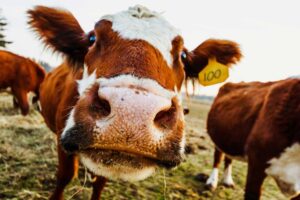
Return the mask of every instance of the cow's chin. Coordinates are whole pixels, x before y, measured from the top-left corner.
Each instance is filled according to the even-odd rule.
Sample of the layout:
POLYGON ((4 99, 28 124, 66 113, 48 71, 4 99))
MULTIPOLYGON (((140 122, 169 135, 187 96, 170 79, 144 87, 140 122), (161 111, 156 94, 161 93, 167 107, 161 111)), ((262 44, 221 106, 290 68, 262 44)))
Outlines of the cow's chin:
POLYGON ((131 154, 116 151, 108 150, 99 150, 95 151, 88 151, 80 153, 81 162, 92 172, 96 175, 103 176, 107 178, 116 180, 133 181, 138 181, 143 180, 152 175, 155 171, 158 166, 155 161, 139 156, 131 154))

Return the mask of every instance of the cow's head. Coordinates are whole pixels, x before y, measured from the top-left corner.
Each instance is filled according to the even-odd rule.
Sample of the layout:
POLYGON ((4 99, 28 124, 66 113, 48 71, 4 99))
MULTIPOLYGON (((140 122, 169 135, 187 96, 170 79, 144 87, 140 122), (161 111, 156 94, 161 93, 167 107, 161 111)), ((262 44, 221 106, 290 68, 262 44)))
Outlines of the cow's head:
POLYGON ((40 101, 39 103, 40 91, 39 93, 40 86, 44 80, 46 76, 46 70, 40 65, 32 60, 27 60, 27 61, 31 66, 32 70, 33 68, 34 70, 32 73, 31 79, 33 82, 33 86, 32 91, 34 94, 34 96, 32 98, 32 104, 37 111, 40 111, 40 101))
POLYGON ((75 18, 67 11, 39 6, 28 12, 30 17, 30 25, 37 31, 44 42, 51 47, 67 56, 70 66, 77 71, 83 71, 81 80, 78 80, 78 89, 79 99, 71 112, 61 137, 61 143, 66 151, 79 153, 82 161, 87 167, 98 175, 102 175, 111 178, 119 178, 127 180, 136 180, 143 179, 150 175, 157 166, 172 167, 180 163, 184 149, 184 126, 183 111, 180 98, 180 89, 185 78, 197 77, 198 73, 207 65, 208 59, 214 57, 220 62, 227 65, 233 64, 240 59, 241 54, 237 44, 231 41, 219 40, 207 40, 191 52, 184 48, 183 41, 176 28, 171 25, 159 14, 141 6, 136 6, 126 11, 102 17, 95 25, 94 29, 88 33, 84 32, 75 18))

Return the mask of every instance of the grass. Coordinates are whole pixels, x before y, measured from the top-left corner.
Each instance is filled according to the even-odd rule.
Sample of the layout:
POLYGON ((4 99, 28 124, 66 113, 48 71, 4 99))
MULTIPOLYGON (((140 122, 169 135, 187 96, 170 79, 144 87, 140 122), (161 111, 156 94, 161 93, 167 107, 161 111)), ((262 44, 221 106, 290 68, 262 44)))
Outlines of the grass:
MULTIPOLYGON (((28 200, 39 199, 47 199, 55 186, 55 177, 57 161, 56 152, 55 136, 46 126, 42 118, 38 112, 31 110, 29 115, 24 117, 19 114, 19 111, 12 108, 12 97, 7 94, 0 94, 0 199, 24 199, 28 200)), ((198 173, 209 175, 211 169, 213 154, 213 145, 206 133, 205 124, 207 114, 210 107, 210 103, 193 100, 185 101, 185 103, 190 109, 190 113, 186 118, 186 125, 187 142, 190 152, 183 163, 175 169, 170 171, 159 170, 155 175, 143 181, 134 183, 129 183, 121 181, 109 181, 103 192, 103 199, 115 200, 130 199, 148 199, 152 200, 179 199, 213 199, 217 200, 226 199, 238 200, 243 198, 246 171, 247 167, 245 163, 235 161, 233 168, 233 177, 236 184, 234 189, 226 188, 220 185, 217 190, 213 192, 205 190, 204 180, 199 179, 198 173)), ((91 192, 91 185, 89 181, 85 181, 85 170, 82 166, 79 173, 79 177, 70 184, 65 191, 65 198, 77 200, 89 199, 91 192)), ((273 180, 269 178, 265 181, 262 200, 278 200, 285 199, 279 191, 273 180)))

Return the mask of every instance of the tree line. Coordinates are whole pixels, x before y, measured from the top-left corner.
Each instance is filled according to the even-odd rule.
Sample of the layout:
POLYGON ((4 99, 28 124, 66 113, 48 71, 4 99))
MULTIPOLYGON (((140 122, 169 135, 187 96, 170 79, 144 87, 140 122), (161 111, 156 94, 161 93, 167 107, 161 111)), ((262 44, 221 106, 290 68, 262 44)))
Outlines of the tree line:
MULTIPOLYGON (((2 17, 1 7, 0 10, 0 49, 1 47, 6 48, 8 44, 13 43, 10 41, 6 40, 6 38, 4 32, 6 29, 6 27, 8 24, 6 19, 3 15, 2 17)), ((43 61, 37 61, 43 68, 44 66, 44 69, 48 72, 52 70, 52 68, 47 62, 43 61)))
POLYGON ((13 43, 11 41, 7 41, 5 38, 5 36, 3 32, 4 32, 5 28, 7 25, 7 23, 5 17, 2 16, 1 9, 0 10, 0 47, 4 47, 5 48, 7 44, 13 43))

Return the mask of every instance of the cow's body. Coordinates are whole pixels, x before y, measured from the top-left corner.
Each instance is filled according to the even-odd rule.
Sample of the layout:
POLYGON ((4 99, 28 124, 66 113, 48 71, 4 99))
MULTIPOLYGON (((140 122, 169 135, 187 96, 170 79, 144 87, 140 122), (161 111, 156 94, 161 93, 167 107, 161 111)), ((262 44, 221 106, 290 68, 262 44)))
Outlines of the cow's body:
POLYGON ((0 89, 12 88, 10 89, 14 97, 14 104, 16 107, 19 106, 23 115, 28 114, 29 110, 28 96, 27 96, 29 92, 34 92, 37 96, 38 99, 39 91, 39 87, 43 80, 45 76, 45 72, 43 68, 31 60, 4 50, 0 50, 0 89))
MULTIPOLYGON (((288 79, 280 81, 265 83, 254 82, 252 83, 241 83, 237 84, 229 83, 225 85, 220 89, 219 93, 214 102, 208 116, 207 127, 210 136, 216 146, 214 171, 207 183, 216 188, 217 178, 216 174, 218 166, 221 159, 222 152, 226 153, 226 159, 237 158, 248 162, 248 171, 245 195, 245 199, 259 199, 261 186, 264 179, 268 174, 275 179, 282 191, 290 197, 294 197, 298 195, 300 191, 300 161, 299 156, 294 155, 300 155, 300 150, 299 146, 300 142, 300 79, 288 79)), ((226 180, 230 179, 229 184, 233 184, 231 177, 225 177, 226 180)), ((225 176, 231 176, 226 170, 225 176)))
POLYGON ((71 108, 77 100, 78 96, 77 89, 71 88, 76 86, 76 76, 73 76, 74 71, 65 63, 64 63, 53 70, 46 75, 45 81, 41 84, 40 89, 40 102, 42 106, 41 112, 45 119, 45 121, 48 126, 53 132, 58 132, 56 131, 63 128, 65 124, 64 123, 65 119, 63 120, 63 124, 60 124, 58 118, 65 116, 67 118, 70 110, 68 109, 64 110, 59 108, 64 102, 64 100, 68 94, 74 98, 74 102, 70 101, 70 103, 67 107, 71 108))
POLYGON ((96 177, 93 187, 92 199, 98 199, 107 178, 130 180, 141 180, 151 175, 157 167, 171 168, 180 163, 184 147, 184 129, 183 112, 179 95, 181 86, 187 73, 187 78, 196 78, 198 73, 206 66, 209 58, 215 58, 220 62, 226 65, 234 64, 240 59, 241 54, 237 44, 233 42, 224 40, 207 40, 190 53, 183 46, 183 40, 175 28, 171 25, 159 14, 141 6, 136 6, 120 13, 105 16, 95 24, 95 28, 90 33, 85 34, 72 14, 66 11, 39 6, 28 12, 30 19, 29 23, 39 34, 46 44, 67 56, 66 62, 48 74, 40 89, 42 113, 48 126, 57 136, 59 162, 57 187, 50 199, 63 199, 63 189, 77 173, 79 157, 82 162, 96 177))

